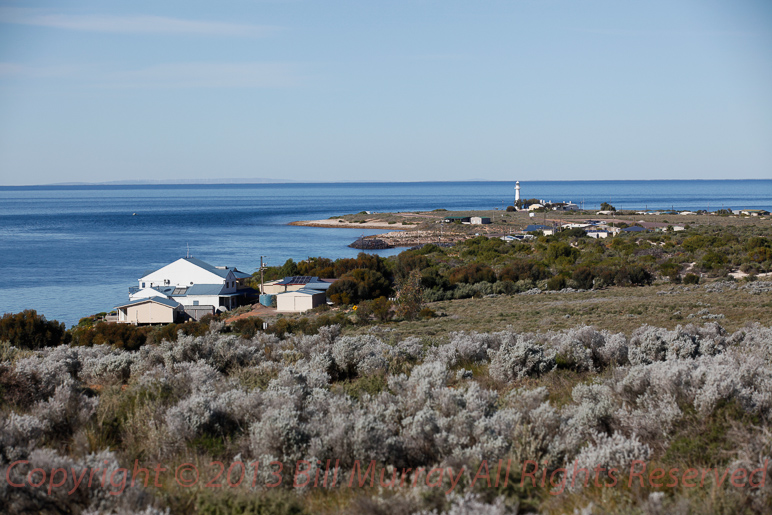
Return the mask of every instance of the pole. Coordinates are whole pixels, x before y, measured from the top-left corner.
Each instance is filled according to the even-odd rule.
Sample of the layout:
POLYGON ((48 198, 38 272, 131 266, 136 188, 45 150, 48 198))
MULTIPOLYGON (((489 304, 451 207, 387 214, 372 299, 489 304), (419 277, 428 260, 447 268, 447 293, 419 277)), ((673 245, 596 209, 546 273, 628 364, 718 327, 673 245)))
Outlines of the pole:
POLYGON ((265 256, 260 256, 261 263, 260 264, 260 273, 261 281, 260 294, 263 295, 264 293, 264 272, 263 257, 265 256))

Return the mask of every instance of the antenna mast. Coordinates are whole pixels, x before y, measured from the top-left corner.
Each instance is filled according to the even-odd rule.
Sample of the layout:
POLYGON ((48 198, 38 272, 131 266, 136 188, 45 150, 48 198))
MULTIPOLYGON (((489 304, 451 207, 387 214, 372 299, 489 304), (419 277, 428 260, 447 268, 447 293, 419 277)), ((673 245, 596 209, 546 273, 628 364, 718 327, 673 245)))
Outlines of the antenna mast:
POLYGON ((264 273, 265 267, 263 261, 264 256, 260 256, 260 261, 261 259, 260 266, 260 275, 261 279, 260 294, 263 295, 264 293, 264 273))

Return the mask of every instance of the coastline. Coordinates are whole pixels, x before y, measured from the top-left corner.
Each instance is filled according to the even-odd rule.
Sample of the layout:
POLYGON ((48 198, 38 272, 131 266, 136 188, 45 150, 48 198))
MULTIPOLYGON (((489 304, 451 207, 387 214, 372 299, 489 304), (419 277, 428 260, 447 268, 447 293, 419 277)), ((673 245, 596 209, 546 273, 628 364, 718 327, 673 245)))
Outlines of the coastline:
POLYGON ((400 228, 400 226, 396 224, 390 224, 382 222, 351 222, 347 221, 341 222, 335 222, 328 219, 326 220, 306 220, 289 222, 287 225, 312 227, 321 228, 365 229, 386 229, 392 231, 407 231, 407 228, 400 228))

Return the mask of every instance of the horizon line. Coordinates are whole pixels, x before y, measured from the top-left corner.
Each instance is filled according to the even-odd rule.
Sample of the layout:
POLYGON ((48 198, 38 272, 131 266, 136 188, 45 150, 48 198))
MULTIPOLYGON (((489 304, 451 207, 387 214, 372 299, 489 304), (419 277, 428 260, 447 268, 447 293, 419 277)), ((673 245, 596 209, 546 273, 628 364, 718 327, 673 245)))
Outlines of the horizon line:
POLYGON ((526 183, 561 182, 575 182, 579 183, 600 182, 673 182, 677 181, 696 182, 721 181, 768 181, 772 180, 767 178, 715 179, 609 179, 557 180, 527 180, 523 181, 515 179, 511 180, 425 180, 403 181, 384 181, 376 180, 364 181, 360 180, 342 181, 295 181, 280 179, 271 179, 260 178, 256 179, 226 179, 174 180, 120 181, 98 182, 67 182, 36 184, 10 185, 0 184, 2 188, 42 187, 93 186, 211 186, 223 185, 290 184, 298 185, 307 184, 395 184, 448 183, 509 183, 522 182, 526 183))

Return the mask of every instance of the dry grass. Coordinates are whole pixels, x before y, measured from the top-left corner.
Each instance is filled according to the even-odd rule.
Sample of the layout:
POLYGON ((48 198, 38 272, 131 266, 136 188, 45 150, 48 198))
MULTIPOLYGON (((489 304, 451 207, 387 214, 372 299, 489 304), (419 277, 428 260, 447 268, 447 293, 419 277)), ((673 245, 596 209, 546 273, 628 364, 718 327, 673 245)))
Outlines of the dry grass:
MULTIPOLYGON (((712 319, 730 332, 739 329, 749 322, 770 323, 772 302, 769 295, 754 295, 740 289, 716 293, 709 292, 701 285, 687 289, 662 283, 645 287, 614 287, 602 290, 574 293, 544 293, 536 295, 520 295, 435 302, 427 305, 442 316, 432 319, 389 323, 385 326, 392 329, 396 337, 419 336, 443 337, 452 331, 472 330, 489 332, 503 330, 510 326, 518 332, 541 332, 588 325, 614 332, 622 332, 629 336, 632 330, 644 324, 671 329, 680 324, 695 323, 700 324, 710 321, 697 313, 706 309, 713 315, 724 315, 724 318, 712 319), (677 293, 662 295, 662 291, 674 291, 677 293)), ((353 333, 368 332, 368 327, 354 327, 345 331, 353 333)))

